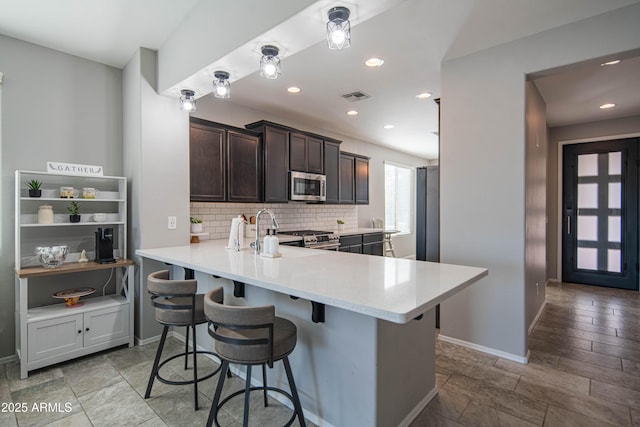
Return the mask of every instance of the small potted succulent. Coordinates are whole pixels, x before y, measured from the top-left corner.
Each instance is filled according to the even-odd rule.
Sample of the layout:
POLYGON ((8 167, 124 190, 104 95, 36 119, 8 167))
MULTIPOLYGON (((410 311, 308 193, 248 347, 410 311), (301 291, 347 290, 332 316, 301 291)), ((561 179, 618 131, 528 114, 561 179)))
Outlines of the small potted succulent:
POLYGON ((34 179, 32 179, 26 182, 28 189, 29 198, 30 197, 41 197, 41 190, 42 182, 38 180, 34 179))
POLYGON ((203 226, 202 219, 192 216, 190 217, 191 227, 191 233, 201 233, 203 230, 203 226))
POLYGON ((338 230, 344 230, 345 226, 345 224, 343 220, 339 219, 338 218, 337 223, 338 230))
POLYGON ((80 208, 77 202, 73 201, 72 200, 71 204, 67 208, 68 213, 69 211, 69 218, 71 223, 76 223, 80 222, 81 218, 80 212, 80 208))

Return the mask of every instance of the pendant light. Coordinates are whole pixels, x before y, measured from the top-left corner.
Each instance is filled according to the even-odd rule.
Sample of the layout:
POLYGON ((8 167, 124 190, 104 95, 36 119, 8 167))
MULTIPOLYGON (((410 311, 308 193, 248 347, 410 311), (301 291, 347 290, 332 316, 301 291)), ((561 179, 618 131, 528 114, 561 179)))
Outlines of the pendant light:
POLYGON ((341 50, 350 47, 350 25, 349 18, 350 12, 348 8, 340 6, 334 7, 329 10, 328 15, 329 20, 327 23, 327 41, 329 49, 334 50, 341 50))
POLYGON ((213 93, 216 98, 230 98, 230 84, 228 80, 230 76, 228 72, 221 71, 217 71, 213 73, 215 78, 213 82, 213 93))
POLYGON ((261 48, 262 57, 260 63, 260 75, 265 78, 270 79, 276 79, 281 75, 280 58, 278 57, 279 51, 277 47, 270 45, 266 45, 261 48))
POLYGON ((190 113, 196 111, 196 107, 195 92, 184 88, 181 92, 181 96, 179 100, 180 107, 182 111, 185 111, 190 113))

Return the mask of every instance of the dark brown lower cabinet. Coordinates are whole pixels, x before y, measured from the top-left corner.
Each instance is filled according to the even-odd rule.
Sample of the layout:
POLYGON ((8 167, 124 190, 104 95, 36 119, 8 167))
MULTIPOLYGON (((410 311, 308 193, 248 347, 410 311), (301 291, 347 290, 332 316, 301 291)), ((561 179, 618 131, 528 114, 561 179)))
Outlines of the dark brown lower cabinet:
POLYGON ((382 256, 384 251, 383 242, 383 233, 367 233, 365 234, 359 234, 343 236, 340 237, 340 244, 339 251, 344 252, 358 253, 370 255, 375 255, 382 256))

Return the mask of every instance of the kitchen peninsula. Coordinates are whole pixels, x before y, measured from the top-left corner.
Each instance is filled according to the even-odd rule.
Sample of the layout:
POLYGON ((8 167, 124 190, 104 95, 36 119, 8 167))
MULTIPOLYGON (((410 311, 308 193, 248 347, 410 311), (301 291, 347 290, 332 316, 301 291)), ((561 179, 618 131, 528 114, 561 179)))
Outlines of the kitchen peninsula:
MULTIPOLYGON (((435 357, 434 306, 487 275, 487 269, 292 247, 281 247, 282 258, 264 258, 247 249, 238 252, 225 249, 226 240, 215 240, 200 244, 135 251, 139 257, 171 264, 175 278, 193 270, 198 281, 198 292, 202 293, 221 285, 225 290, 225 305, 252 305, 274 304, 278 315, 291 319, 298 326, 298 346, 290 357, 306 418, 318 425, 387 426, 408 425, 437 393, 435 382, 435 357), (237 290, 242 282, 243 296, 237 290), (321 307, 323 316, 317 316, 321 307)), ((268 376, 272 384, 284 382, 284 373, 275 368, 268 376)), ((209 348, 214 346, 203 327, 200 331, 199 343, 209 348)), ((257 376, 253 379, 257 384, 262 380, 257 376)))

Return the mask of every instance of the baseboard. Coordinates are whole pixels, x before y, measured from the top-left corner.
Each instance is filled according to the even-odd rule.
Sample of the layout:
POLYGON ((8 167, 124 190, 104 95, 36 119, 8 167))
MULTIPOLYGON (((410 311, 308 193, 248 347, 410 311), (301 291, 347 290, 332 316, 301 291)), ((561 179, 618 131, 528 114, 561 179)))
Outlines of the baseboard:
POLYGON ((401 258, 403 259, 408 259, 415 260, 416 258, 416 254, 414 253, 412 254, 407 255, 403 257, 401 258))
POLYGON ((398 425, 398 427, 407 427, 411 425, 411 424, 438 393, 438 389, 435 385, 434 387, 410 412, 398 425))
MULTIPOLYGON (((137 337, 134 338, 135 344, 136 345, 142 345, 151 344, 151 343, 160 341, 161 337, 161 334, 145 339, 141 339, 137 337)), ((185 342, 184 337, 181 335, 176 333, 172 330, 170 330, 167 335, 168 338, 173 337, 183 342, 185 342)))
POLYGON ((528 331, 528 335, 532 335, 531 334, 536 325, 544 310, 546 303, 546 299, 541 305, 539 310, 533 320, 529 326, 528 331))
POLYGON ((5 364, 16 362, 18 359, 16 354, 8 356, 1 358, 0 359, 0 365, 5 364))
POLYGON ((547 279, 547 280, 545 284, 545 287, 549 285, 549 283, 553 282, 560 283, 561 281, 559 279, 555 278, 551 278, 547 279))
POLYGON ((528 364, 529 352, 528 350, 525 357, 520 356, 498 350, 462 340, 446 336, 441 333, 438 335, 438 339, 447 342, 469 348, 475 350, 494 355, 499 357, 517 362, 523 364, 528 364))

